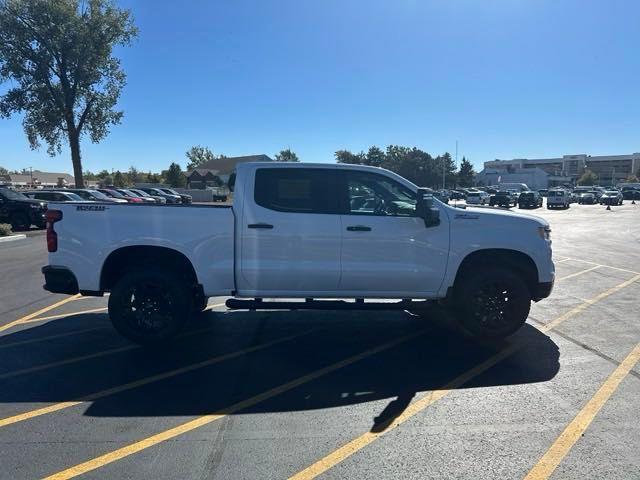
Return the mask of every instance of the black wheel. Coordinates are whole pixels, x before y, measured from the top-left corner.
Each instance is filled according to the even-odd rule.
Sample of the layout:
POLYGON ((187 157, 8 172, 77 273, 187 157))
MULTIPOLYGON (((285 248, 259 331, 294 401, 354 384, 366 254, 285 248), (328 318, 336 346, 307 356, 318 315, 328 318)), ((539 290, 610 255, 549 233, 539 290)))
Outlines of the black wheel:
POLYGON ((22 230, 26 230, 30 227, 31 223, 29 217, 24 213, 17 212, 11 216, 10 224, 11 223, 12 230, 17 231, 22 230))
POLYGON ((491 267, 480 271, 467 273, 456 286, 454 292, 455 310, 458 321, 463 328, 473 336, 481 338, 503 338, 516 332, 525 322, 529 313, 531 301, 531 294, 520 274, 508 269, 499 267, 491 267))
POLYGON ((156 268, 147 268, 143 270, 128 272, 117 282, 110 295, 108 304, 109 314, 114 328, 121 334, 133 342, 146 345, 151 345, 163 343, 175 336, 186 323, 191 313, 192 301, 188 288, 183 282, 177 281, 175 273, 168 270, 156 268))

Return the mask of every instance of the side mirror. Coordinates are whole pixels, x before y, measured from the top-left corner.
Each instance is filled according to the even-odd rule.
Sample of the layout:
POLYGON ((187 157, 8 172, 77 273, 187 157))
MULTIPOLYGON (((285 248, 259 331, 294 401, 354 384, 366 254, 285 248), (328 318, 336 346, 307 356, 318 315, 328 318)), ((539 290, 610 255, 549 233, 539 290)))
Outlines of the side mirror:
POLYGON ((419 188, 417 192, 416 215, 417 216, 423 219, 427 228, 439 225, 440 223, 439 212, 440 214, 439 208, 434 206, 434 199, 433 192, 429 189, 423 188, 419 188))

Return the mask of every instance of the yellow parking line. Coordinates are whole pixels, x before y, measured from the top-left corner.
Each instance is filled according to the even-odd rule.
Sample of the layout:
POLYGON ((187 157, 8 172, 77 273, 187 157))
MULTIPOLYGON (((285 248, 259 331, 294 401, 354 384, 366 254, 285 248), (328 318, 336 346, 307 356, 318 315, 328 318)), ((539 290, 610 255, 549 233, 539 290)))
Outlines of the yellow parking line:
MULTIPOLYGON (((54 368, 96 358, 140 348, 139 345, 131 344, 123 346, 92 353, 84 355, 48 363, 25 368, 4 373, 0 373, 0 379, 10 378, 26 374, 37 372, 54 368)), ((208 327, 180 334, 177 338, 183 338, 210 330, 215 327, 208 327)), ((210 308, 213 308, 220 305, 214 305, 210 308)))
POLYGON ((568 258, 568 260, 581 262, 593 265, 597 265, 601 267, 606 268, 612 269, 628 273, 635 274, 640 274, 640 272, 635 271, 631 270, 598 263, 576 258, 568 258))
POLYGON ((265 343, 246 348, 230 353, 217 356, 209 359, 172 370, 142 378, 137 380, 99 391, 86 395, 79 399, 71 401, 62 402, 18 414, 13 416, 0 419, 0 428, 9 425, 72 407, 86 402, 93 401, 112 395, 137 388, 152 383, 216 364, 279 344, 311 333, 317 331, 317 329, 312 329, 305 332, 294 334, 265 343))
POLYGON ((596 265, 587 269, 579 271, 575 273, 562 277, 558 278, 557 281, 564 280, 579 276, 581 275, 597 269, 602 267, 600 265, 596 265))
POLYGON ((605 381, 595 394, 581 410, 526 476, 524 480, 545 480, 549 478, 571 449, 584 433, 601 409, 617 389, 622 381, 640 359, 640 343, 632 351, 605 381))
POLYGON ((100 307, 102 308, 97 308, 66 313, 36 318, 28 320, 22 323, 34 323, 42 321, 64 318, 71 316, 83 314, 88 313, 93 313, 105 311, 107 310, 107 307, 100 307))
POLYGON ((640 273, 630 279, 590 299, 585 301, 581 304, 564 314, 541 327, 540 330, 544 332, 548 331, 554 328, 559 324, 563 322, 567 319, 576 315, 592 305, 628 286, 639 280, 640 280, 640 273))
POLYGON ((55 303, 30 314, 20 318, 7 324, 0 326, 0 332, 4 331, 14 326, 24 323, 33 318, 74 300, 75 300, 81 296, 77 294, 61 300, 55 303))
POLYGON ((167 430, 151 436, 67 469, 45 478, 45 480, 59 480, 68 479, 89 472, 163 442, 216 421, 226 416, 247 408, 269 399, 363 359, 391 348, 425 333, 428 330, 424 329, 419 331, 396 339, 347 358, 297 378, 293 380, 231 405, 220 412, 202 416, 167 430))
MULTIPOLYGON (((470 380, 494 366, 525 345, 511 344, 504 349, 470 370, 457 377, 440 389, 426 392, 423 396, 408 406, 401 415, 394 419, 393 422, 379 432, 367 432, 361 435, 289 478, 296 480, 312 479, 323 473, 373 442, 386 433, 396 428, 407 420, 442 398, 452 391, 460 387, 470 380)), ((543 332, 547 332, 565 321, 581 312, 588 307, 640 279, 640 275, 630 279, 587 301, 543 326, 538 329, 543 332)))

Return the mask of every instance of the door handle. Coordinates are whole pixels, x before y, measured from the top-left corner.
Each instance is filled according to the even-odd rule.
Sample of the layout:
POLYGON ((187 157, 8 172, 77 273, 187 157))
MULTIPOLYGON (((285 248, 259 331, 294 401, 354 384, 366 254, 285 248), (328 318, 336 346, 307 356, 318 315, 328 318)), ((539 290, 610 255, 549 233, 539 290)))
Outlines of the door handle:
POLYGON ((258 223, 256 224, 250 224, 249 223, 248 228, 253 229, 272 229, 274 228, 273 225, 264 223, 258 223))
POLYGON ((359 225, 355 225, 357 226, 349 226, 346 228, 348 232, 349 231, 370 231, 372 230, 371 227, 359 225))

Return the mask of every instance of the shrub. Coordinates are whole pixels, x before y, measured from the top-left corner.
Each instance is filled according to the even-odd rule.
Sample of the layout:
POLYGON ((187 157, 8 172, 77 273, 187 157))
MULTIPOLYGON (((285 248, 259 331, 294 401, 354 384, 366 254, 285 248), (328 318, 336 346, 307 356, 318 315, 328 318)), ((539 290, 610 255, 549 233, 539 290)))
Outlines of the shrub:
POLYGON ((11 229, 11 225, 7 224, 0 223, 0 237, 9 235, 12 233, 11 229))

